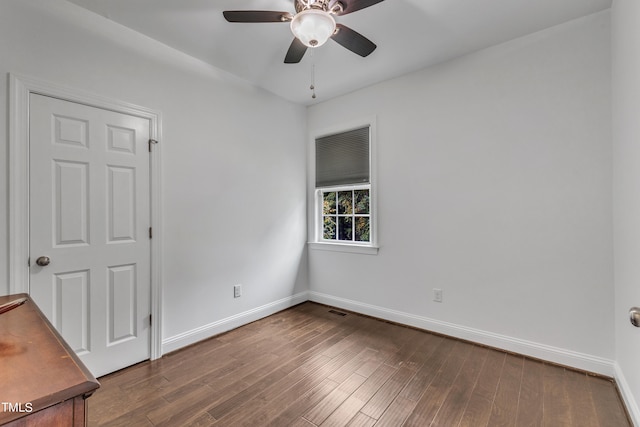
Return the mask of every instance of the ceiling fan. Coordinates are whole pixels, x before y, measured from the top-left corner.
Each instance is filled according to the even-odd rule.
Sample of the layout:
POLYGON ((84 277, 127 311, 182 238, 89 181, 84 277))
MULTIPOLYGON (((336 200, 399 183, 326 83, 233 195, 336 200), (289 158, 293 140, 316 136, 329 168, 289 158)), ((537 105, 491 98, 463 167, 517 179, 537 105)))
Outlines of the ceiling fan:
POLYGON ((286 63, 299 63, 309 47, 313 48, 321 46, 330 38, 349 50, 363 57, 368 56, 376 49, 376 45, 361 34, 342 24, 336 23, 334 16, 342 16, 374 5, 384 0, 295 0, 295 15, 288 12, 248 10, 234 11, 224 11, 223 15, 227 21, 237 23, 266 23, 289 22, 292 32, 295 37, 289 48, 284 61, 286 63))

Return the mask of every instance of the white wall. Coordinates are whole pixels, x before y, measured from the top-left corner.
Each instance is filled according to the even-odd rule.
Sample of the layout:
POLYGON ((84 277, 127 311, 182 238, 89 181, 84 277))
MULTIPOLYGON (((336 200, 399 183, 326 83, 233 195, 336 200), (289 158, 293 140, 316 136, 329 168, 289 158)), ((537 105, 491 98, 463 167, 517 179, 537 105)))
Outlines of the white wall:
POLYGON ((636 424, 640 426, 640 369, 638 363, 640 355, 640 328, 634 328, 629 321, 629 309, 634 306, 640 306, 640 3, 636 0, 615 0, 612 9, 612 33, 613 117, 614 205, 615 299, 615 325, 616 351, 618 367, 618 382, 624 390, 628 408, 634 417, 636 424))
POLYGON ((163 235, 164 313, 164 339, 172 342, 166 349, 172 349, 235 324, 224 320, 249 312, 254 316, 266 313, 258 310, 263 307, 280 308, 298 293, 306 298, 307 282, 305 242, 306 238, 305 152, 306 118, 305 108, 292 104, 229 75, 62 0, 1 0, 0 5, 0 71, 5 83, 0 85, 0 164, 5 173, 0 174, 0 240, 0 294, 8 293, 7 279, 7 73, 17 73, 153 109, 162 113, 163 228, 158 231, 163 235), (232 286, 238 282, 244 285, 242 298, 234 300, 232 286))
POLYGON ((379 252, 376 256, 309 250, 310 288, 313 299, 607 374, 613 375, 613 294, 610 90, 610 18, 608 10, 346 95, 308 108, 309 133, 363 118, 377 116, 377 156, 379 252), (444 303, 432 302, 432 288, 442 288, 444 303))

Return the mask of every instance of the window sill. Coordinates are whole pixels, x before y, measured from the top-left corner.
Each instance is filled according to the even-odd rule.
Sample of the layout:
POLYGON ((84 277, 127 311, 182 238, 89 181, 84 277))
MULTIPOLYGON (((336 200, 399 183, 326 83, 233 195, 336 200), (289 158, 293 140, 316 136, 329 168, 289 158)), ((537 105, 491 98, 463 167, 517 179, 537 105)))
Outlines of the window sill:
POLYGON ((357 245, 340 243, 312 242, 308 243, 310 249, 315 250, 329 251, 338 252, 353 253, 371 255, 378 255, 379 246, 371 246, 357 245))

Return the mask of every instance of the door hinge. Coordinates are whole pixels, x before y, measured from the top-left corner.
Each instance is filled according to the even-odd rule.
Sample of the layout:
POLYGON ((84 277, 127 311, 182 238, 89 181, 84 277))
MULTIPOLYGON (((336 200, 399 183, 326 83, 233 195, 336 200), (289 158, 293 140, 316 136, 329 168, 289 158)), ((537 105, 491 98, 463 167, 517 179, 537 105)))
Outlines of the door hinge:
POLYGON ((152 324, 152 314, 150 314, 149 317, 149 325, 151 328, 152 324))
POLYGON ((152 227, 149 227, 149 237, 151 240, 153 236, 152 233, 152 227))
POLYGON ((148 151, 151 152, 152 150, 152 145, 154 144, 158 144, 158 141, 153 139, 149 139, 148 142, 148 151))
POLYGON ((28 257, 27 264, 27 265, 30 269, 30 257, 28 257))

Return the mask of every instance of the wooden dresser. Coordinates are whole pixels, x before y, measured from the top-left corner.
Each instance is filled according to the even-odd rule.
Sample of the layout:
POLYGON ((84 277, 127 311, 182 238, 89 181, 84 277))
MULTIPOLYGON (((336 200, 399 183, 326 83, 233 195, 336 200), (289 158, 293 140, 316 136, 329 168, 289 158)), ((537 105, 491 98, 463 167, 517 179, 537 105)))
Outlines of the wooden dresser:
MULTIPOLYGON (((31 426, 84 426, 86 422, 86 410, 85 401, 100 385, 49 322, 33 301, 29 300, 25 304, 0 315, 0 424, 14 427, 31 426)), ((29 296, 27 295, 0 296, 0 305, 17 298, 29 296)))

